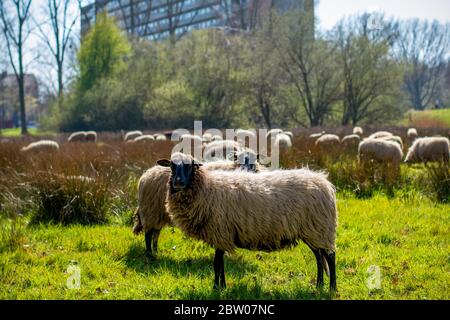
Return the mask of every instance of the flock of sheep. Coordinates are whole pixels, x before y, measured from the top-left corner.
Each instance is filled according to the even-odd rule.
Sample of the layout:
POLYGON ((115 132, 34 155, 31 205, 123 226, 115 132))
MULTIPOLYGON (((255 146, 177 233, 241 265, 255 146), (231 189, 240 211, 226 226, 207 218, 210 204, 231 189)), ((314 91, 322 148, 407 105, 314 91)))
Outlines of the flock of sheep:
POLYGON ((392 164, 398 167, 401 161, 410 162, 419 162, 440 161, 445 163, 449 163, 449 139, 444 137, 419 137, 416 129, 412 128, 408 129, 407 135, 408 143, 410 146, 405 158, 403 151, 404 147, 404 143, 400 137, 386 131, 375 132, 366 138, 363 138, 363 129, 359 127, 355 127, 352 135, 348 135, 340 139, 338 135, 322 133, 310 135, 310 139, 314 139, 316 149, 326 154, 338 151, 350 154, 357 152, 358 157, 361 163, 371 161, 381 163, 392 164))
MULTIPOLYGON (((335 248, 337 222, 336 191, 324 173, 305 169, 283 170, 269 170, 259 163, 259 154, 246 146, 246 138, 256 137, 255 131, 237 130, 237 140, 224 140, 220 137, 206 133, 202 137, 189 134, 179 136, 182 142, 200 148, 203 164, 190 154, 174 152, 169 160, 163 159, 143 174, 138 182, 138 208, 134 214, 134 234, 145 233, 146 256, 154 258, 157 252, 160 230, 165 226, 177 226, 188 236, 204 241, 215 248, 214 269, 214 288, 226 287, 224 265, 224 252, 232 252, 237 248, 256 250, 273 251, 297 245, 302 240, 314 253, 317 265, 317 287, 323 287, 324 271, 330 278, 330 291, 336 291, 335 248)), ((325 153, 339 151, 351 153, 356 152, 361 162, 370 161, 399 165, 404 157, 403 152, 404 145, 402 139, 389 132, 381 131, 364 138, 362 128, 354 127, 353 134, 341 138, 337 135, 322 133, 311 135, 315 148, 325 153)), ((409 129, 407 135, 409 148, 405 162, 449 161, 449 139, 442 137, 418 137, 416 129, 409 129)), ((265 137, 280 148, 292 148, 293 133, 274 128, 265 137)), ((125 143, 135 143, 142 141, 167 139, 165 134, 145 135, 139 131, 131 131, 124 136, 125 143)), ((24 152, 32 150, 57 151, 59 147, 55 141, 43 140, 31 144, 23 148, 24 152)), ((98 136, 93 132, 75 132, 67 138, 69 142, 96 141, 98 136)))

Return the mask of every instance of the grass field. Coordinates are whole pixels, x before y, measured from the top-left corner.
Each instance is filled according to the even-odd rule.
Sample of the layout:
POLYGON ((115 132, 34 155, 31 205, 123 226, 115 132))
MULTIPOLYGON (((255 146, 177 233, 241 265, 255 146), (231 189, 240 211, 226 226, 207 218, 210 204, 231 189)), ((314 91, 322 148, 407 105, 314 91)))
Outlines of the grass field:
POLYGON ((450 128, 450 109, 442 109, 438 110, 414 111, 408 113, 407 118, 404 120, 404 124, 415 127, 431 127, 431 126, 435 127, 450 128))
MULTIPOLYGON (((23 220, 18 220, 15 232, 24 236, 19 247, 7 247, 10 229, 3 229, 0 251, 0 299, 252 299, 329 299, 328 290, 319 293, 314 286, 316 271, 314 256, 305 245, 301 244, 296 248, 274 253, 267 253, 239 250, 225 259, 225 264, 228 288, 220 293, 212 290, 213 278, 212 260, 214 253, 213 249, 203 243, 184 238, 178 229, 166 228, 162 231, 157 261, 147 261, 144 255, 144 242, 142 236, 133 236, 130 227, 119 222, 102 226, 72 226, 46 225, 23 227, 23 220), (69 275, 66 268, 75 262, 81 270, 81 284, 79 289, 68 289, 66 283, 69 275)), ((440 205, 419 196, 406 199, 393 198, 389 199, 382 195, 377 195, 369 199, 363 200, 339 197, 338 203, 340 216, 337 240, 337 265, 338 293, 335 299, 450 299, 449 205, 440 205), (368 268, 373 265, 381 269, 381 289, 373 291, 367 289, 368 268)))
MULTIPOLYGON (((21 134, 21 129, 19 128, 9 128, 7 129, 2 129, 0 133, 0 136, 9 137, 19 137, 21 134)), ((42 131, 37 128, 28 128, 28 133, 33 136, 47 136, 56 135, 56 133, 52 132, 42 131)))

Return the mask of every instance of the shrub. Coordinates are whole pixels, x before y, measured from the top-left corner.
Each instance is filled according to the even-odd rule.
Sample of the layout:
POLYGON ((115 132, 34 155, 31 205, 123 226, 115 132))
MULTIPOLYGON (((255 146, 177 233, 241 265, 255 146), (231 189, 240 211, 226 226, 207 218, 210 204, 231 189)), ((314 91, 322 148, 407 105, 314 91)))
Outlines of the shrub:
POLYGON ((107 221, 107 212, 109 200, 109 189, 105 183, 99 178, 94 179, 78 176, 68 176, 52 174, 48 172, 41 172, 34 175, 31 183, 32 193, 36 207, 31 220, 32 223, 46 222, 44 223, 78 224, 87 225, 92 224, 103 223, 107 221))
POLYGON ((438 201, 444 203, 450 203, 450 168, 448 164, 438 163, 440 164, 436 164, 426 165, 428 175, 428 179, 431 190, 433 191, 438 201))

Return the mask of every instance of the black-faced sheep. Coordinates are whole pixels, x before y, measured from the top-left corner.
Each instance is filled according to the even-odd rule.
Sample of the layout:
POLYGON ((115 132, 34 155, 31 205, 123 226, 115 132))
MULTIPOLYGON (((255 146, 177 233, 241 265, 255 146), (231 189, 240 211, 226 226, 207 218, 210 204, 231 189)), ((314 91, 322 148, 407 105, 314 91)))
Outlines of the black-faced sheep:
POLYGON ((438 161, 446 163, 450 162, 449 161, 449 139, 444 137, 427 137, 416 139, 413 144, 409 149, 406 157, 404 162, 431 162, 438 161))
POLYGON ((31 143, 27 146, 22 148, 21 149, 20 151, 25 153, 36 152, 36 153, 41 152, 43 153, 56 152, 59 150, 59 145, 57 142, 50 140, 42 140, 35 142, 31 143))
POLYGON ((191 157, 176 152, 169 160, 159 160, 158 164, 171 168, 171 176, 169 180, 166 207, 174 224, 191 237, 205 241, 216 249, 214 264, 215 279, 213 288, 226 287, 223 256, 225 251, 232 252, 237 248, 256 250, 273 251, 294 246, 301 240, 309 246, 315 255, 318 269, 317 287, 323 286, 323 270, 330 270, 330 290, 336 290, 335 247, 337 221, 337 213, 335 189, 324 174, 305 169, 295 170, 277 170, 258 173, 213 171, 206 170, 191 157))
MULTIPOLYGON (((171 226, 172 224, 164 205, 167 189, 167 185, 170 175, 170 169, 156 165, 148 170, 140 177, 138 185, 138 207, 134 215, 134 224, 133 231, 136 235, 143 231, 145 235, 146 251, 146 255, 151 258, 156 257, 158 241, 160 230, 165 226, 171 226)), ((258 162, 256 165, 246 167, 245 158, 241 165, 238 161, 218 161, 204 164, 204 168, 208 170, 219 170, 232 171, 240 168, 254 172, 258 172, 265 169, 258 162)), ((241 153, 237 153, 237 157, 242 160, 241 153)), ((246 163, 252 163, 251 160, 246 163)))

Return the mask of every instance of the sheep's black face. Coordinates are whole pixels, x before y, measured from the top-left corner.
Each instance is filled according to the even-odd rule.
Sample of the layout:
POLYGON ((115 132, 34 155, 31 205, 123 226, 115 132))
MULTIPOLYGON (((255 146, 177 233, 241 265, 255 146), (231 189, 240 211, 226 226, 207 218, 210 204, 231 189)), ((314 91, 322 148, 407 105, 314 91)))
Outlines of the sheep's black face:
POLYGON ((172 172, 170 182, 171 192, 175 193, 183 190, 190 186, 192 179, 192 177, 196 169, 202 164, 195 163, 193 160, 192 163, 176 162, 165 160, 159 160, 158 163, 160 166, 170 167, 172 172))
POLYGON ((252 162, 247 154, 244 158, 244 163, 240 166, 247 171, 255 172, 256 170, 256 165, 253 160, 252 162))

